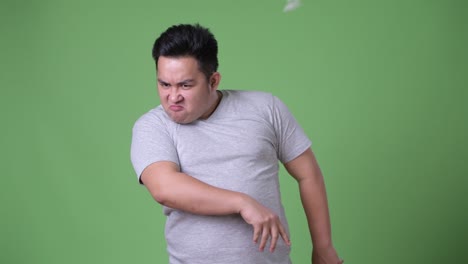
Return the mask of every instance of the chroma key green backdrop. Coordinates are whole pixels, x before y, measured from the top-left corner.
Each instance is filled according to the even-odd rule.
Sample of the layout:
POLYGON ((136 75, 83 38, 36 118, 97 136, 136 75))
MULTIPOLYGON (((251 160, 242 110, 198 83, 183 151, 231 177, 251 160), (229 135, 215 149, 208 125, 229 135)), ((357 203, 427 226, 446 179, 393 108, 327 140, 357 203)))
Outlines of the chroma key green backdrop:
MULTIPOLYGON (((248 89, 268 91, 280 97, 290 108, 314 143, 313 147, 323 171, 328 190, 335 246, 347 264, 434 263, 468 263, 466 252, 468 244, 468 161, 468 3, 462 0, 406 0, 384 1, 374 0, 336 1, 304 0, 298 9, 284 13, 285 0, 255 0, 139 1, 101 0, 64 1, 60 0, 26 1, 3 0, 0 4, 1 53, 0 88, 1 147, 0 188, 0 264, 167 263, 163 230, 165 220, 161 208, 137 182, 129 158, 131 128, 138 117, 158 104, 154 66, 150 52, 154 39, 171 24, 198 22, 210 28, 218 38, 220 50, 221 89, 248 89)), ((310 263, 311 244, 296 184, 282 169, 281 179, 283 199, 291 230, 293 263, 310 263)))

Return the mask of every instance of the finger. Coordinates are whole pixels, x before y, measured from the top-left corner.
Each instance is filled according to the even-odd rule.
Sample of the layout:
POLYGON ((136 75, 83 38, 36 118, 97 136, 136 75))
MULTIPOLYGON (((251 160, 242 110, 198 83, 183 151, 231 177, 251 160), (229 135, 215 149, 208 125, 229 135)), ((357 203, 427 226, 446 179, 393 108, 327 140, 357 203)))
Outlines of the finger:
POLYGON ((274 252, 274 251, 276 247, 277 242, 279 235, 278 229, 275 224, 272 228, 271 233, 270 249, 270 252, 274 252))
POLYGON ((291 245, 291 243, 289 239, 288 235, 281 223, 280 222, 278 226, 279 230, 279 233, 285 243, 289 246, 291 245))
POLYGON ((262 235, 261 242, 259 248, 260 251, 263 251, 269 236, 269 231, 267 227, 264 227, 262 231, 262 235))
POLYGON ((259 239, 260 233, 261 231, 259 226, 257 225, 252 226, 254 227, 253 238, 253 242, 256 243, 258 242, 258 237, 259 239))

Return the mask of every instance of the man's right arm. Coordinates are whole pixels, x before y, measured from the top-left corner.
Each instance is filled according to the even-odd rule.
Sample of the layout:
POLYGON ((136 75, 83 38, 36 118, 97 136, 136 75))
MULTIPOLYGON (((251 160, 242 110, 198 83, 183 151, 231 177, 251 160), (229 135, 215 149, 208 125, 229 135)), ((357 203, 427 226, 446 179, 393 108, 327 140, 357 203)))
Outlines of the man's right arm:
POLYGON ((241 204, 248 198, 240 193, 214 187, 204 183, 186 174, 179 172, 178 166, 175 163, 167 161, 161 161, 152 164, 145 169, 141 176, 141 180, 156 201, 165 206, 185 211, 196 214, 205 215, 224 215, 240 213, 241 204))
POLYGON ((184 173, 180 172, 179 168, 175 163, 167 161, 161 161, 150 164, 142 173, 141 180, 156 201, 165 206, 200 215, 219 215, 240 214, 245 221, 253 226, 254 230, 253 239, 256 244, 260 240, 259 250, 263 250, 269 237, 271 236, 270 251, 274 251, 279 235, 289 245, 289 239, 285 230, 277 215, 270 210, 259 203, 251 197, 245 194, 215 187, 198 180, 184 173))

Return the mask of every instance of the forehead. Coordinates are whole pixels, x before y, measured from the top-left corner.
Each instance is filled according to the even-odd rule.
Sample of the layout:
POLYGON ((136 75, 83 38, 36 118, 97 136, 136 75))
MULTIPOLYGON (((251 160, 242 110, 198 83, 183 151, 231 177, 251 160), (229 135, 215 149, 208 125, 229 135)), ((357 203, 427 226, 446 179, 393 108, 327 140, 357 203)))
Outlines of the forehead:
POLYGON ((191 77, 193 78, 203 73, 199 69, 197 60, 194 58, 189 56, 179 57, 168 57, 162 56, 158 58, 157 66, 157 70, 158 78, 182 78, 191 77))

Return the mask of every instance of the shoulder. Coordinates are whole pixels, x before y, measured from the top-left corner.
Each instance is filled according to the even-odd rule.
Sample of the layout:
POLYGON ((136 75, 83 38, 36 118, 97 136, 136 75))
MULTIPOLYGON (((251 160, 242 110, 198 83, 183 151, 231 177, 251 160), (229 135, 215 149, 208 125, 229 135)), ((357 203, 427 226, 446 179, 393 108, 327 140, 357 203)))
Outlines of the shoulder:
POLYGON ((159 105, 140 116, 136 121, 133 128, 135 130, 142 129, 146 130, 145 128, 155 127, 159 126, 170 126, 172 122, 173 123, 167 115, 161 105, 159 105))
POLYGON ((227 97, 230 102, 241 105, 244 107, 260 109, 263 108, 269 108, 274 105, 277 99, 274 95, 268 92, 261 91, 235 90, 223 90, 223 95, 227 97))
POLYGON ((224 94, 234 98, 246 100, 245 101, 269 100, 273 97, 274 97, 271 93, 263 91, 249 90, 222 90, 224 94))

